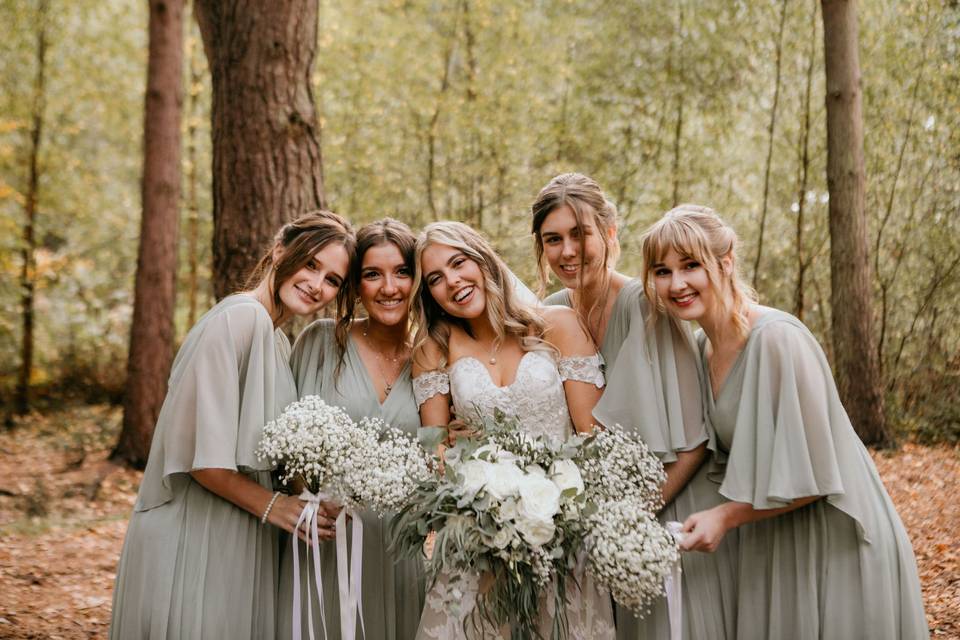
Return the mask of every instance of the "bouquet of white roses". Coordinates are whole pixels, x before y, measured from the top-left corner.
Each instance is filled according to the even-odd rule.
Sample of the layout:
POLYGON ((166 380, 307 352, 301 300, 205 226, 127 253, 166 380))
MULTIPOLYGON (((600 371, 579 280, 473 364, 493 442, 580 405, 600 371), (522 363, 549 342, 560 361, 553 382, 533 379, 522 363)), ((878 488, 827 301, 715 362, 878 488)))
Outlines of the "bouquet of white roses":
MULTIPOLYGON (((573 571, 590 548, 612 550, 603 535, 609 531, 600 511, 610 501, 624 497, 644 513, 659 500, 659 488, 665 476, 659 461, 638 441, 616 429, 587 436, 574 435, 564 441, 530 435, 522 431, 513 419, 497 411, 474 438, 460 440, 443 454, 443 472, 420 485, 411 502, 392 520, 391 529, 395 547, 410 555, 420 553, 431 531, 436 533, 432 554, 427 562, 431 574, 454 576, 464 573, 485 575, 491 587, 480 595, 474 614, 495 628, 509 622, 513 639, 538 637, 537 620, 544 595, 555 598, 553 638, 565 638, 566 581, 574 579, 573 571)), ((591 572, 607 586, 607 580, 616 577, 607 555, 591 572)), ((644 555, 643 561, 675 561, 675 544, 672 552, 644 555)), ((646 582, 636 580, 629 584, 662 593, 662 584, 652 587, 646 582)), ((635 562, 626 571, 646 570, 635 562)), ((614 559, 614 569, 623 569, 614 559)))

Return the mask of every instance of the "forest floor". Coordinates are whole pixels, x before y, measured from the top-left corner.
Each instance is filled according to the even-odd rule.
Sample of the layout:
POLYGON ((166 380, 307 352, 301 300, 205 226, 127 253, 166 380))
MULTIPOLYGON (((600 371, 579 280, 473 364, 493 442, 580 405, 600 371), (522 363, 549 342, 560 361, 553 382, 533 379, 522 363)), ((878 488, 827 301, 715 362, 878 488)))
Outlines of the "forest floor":
MULTIPOLYGON (((104 405, 72 407, 30 415, 9 431, 0 432, 0 638, 99 638, 107 636, 115 570, 140 474, 106 461, 120 426, 120 409, 104 405)), ((894 452, 873 453, 874 460, 910 534, 918 560, 928 621, 934 638, 960 638, 960 448, 906 445, 894 452)))

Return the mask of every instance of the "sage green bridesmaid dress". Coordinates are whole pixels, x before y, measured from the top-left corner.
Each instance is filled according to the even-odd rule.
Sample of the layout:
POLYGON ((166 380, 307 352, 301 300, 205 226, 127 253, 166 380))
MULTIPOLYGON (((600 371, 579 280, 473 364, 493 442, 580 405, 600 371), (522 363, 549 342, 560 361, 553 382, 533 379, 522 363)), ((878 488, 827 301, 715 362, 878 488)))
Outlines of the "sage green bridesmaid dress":
POLYGON ((250 295, 232 295, 222 301, 205 314, 187 336, 174 361, 167 394, 155 428, 151 450, 121 554, 114 592, 110 636, 114 639, 210 638, 227 640, 268 638, 274 636, 278 561, 278 529, 260 523, 257 517, 201 487, 189 474, 191 470, 214 468, 236 470, 272 491, 271 468, 254 456, 263 425, 277 416, 297 395, 288 362, 290 345, 283 333, 275 330, 266 309, 250 295))
MULTIPOLYGON (((636 431, 663 463, 676 462, 678 451, 691 450, 709 440, 705 421, 696 345, 689 327, 661 318, 652 327, 648 320, 650 309, 640 279, 630 279, 620 290, 615 300, 600 349, 605 362, 606 388, 593 413, 601 425, 617 424, 636 431)), ((737 533, 729 534, 715 553, 681 553, 683 638, 690 640, 720 640, 733 637, 736 628, 737 558, 737 533)), ((670 503, 658 514, 661 521, 683 521, 692 513, 713 507, 724 501, 718 492, 719 485, 708 477, 709 459, 670 503)), ((614 607, 618 640, 665 640, 671 637, 666 598, 660 598, 641 619, 633 611, 619 606, 614 607)), ((571 305, 569 290, 562 290, 546 298, 545 304, 571 305)))
MULTIPOLYGON (((382 405, 355 343, 349 337, 339 377, 335 379, 337 356, 333 320, 323 319, 308 326, 296 340, 291 361, 300 396, 319 395, 329 404, 343 407, 354 421, 366 417, 376 417, 415 436, 420 425, 419 414, 413 392, 409 362, 402 371, 382 405)), ((363 513, 363 565, 361 581, 362 612, 366 639, 405 640, 415 636, 424 602, 425 578, 421 562, 414 559, 397 559, 388 550, 390 543, 387 528, 389 516, 382 520, 372 513, 363 513)), ((335 544, 325 541, 321 546, 325 614, 330 640, 341 639, 335 544)), ((281 552, 277 638, 291 638, 293 595, 293 567, 290 537, 284 534, 281 552)), ((307 576, 306 553, 302 543, 297 546, 300 552, 301 612, 303 638, 307 631, 307 576)), ((311 587, 314 630, 320 627, 319 603, 315 588, 311 587)))
MULTIPOLYGON (((737 638, 745 640, 773 638, 840 640, 916 640, 929 637, 914 554, 905 529, 867 451, 854 430, 840 400, 828 362, 816 339, 798 319, 778 310, 762 308, 747 341, 715 398, 709 384, 704 385, 709 421, 715 431, 719 454, 715 470, 723 477, 719 492, 727 499, 751 504, 756 509, 781 508, 795 499, 812 496, 826 497, 797 510, 739 527, 739 576, 737 638)), ((700 333, 701 365, 706 380, 705 337, 700 333)))

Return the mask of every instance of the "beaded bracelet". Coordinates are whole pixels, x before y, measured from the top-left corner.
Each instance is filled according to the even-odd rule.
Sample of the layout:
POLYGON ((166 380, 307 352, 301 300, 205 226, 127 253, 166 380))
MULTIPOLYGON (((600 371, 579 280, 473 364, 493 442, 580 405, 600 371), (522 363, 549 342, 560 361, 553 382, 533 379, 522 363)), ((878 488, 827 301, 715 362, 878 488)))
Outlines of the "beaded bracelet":
POLYGON ((279 492, 275 492, 267 505, 263 514, 261 518, 261 524, 265 524, 267 520, 269 514, 276 501, 281 494, 279 492))

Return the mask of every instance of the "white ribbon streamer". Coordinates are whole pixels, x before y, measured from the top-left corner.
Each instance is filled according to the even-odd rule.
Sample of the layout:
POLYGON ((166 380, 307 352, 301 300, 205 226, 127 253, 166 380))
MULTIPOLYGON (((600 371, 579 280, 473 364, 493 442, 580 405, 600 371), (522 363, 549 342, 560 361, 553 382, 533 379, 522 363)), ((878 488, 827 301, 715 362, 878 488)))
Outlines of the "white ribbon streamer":
MULTIPOLYGON (((361 595, 363 523, 358 513, 343 508, 337 518, 335 524, 341 640, 355 640, 357 620, 359 614, 361 635, 366 638, 363 619, 361 595), (346 523, 348 514, 352 520, 351 556, 348 552, 346 538, 346 523)), ((318 525, 320 502, 332 498, 324 493, 316 494, 304 489, 299 498, 307 502, 297 522, 297 530, 303 523, 307 523, 307 563, 309 567, 311 547, 313 552, 313 575, 317 590, 323 638, 328 638, 324 604, 318 525)), ((302 631, 299 558, 297 535, 293 535, 291 540, 293 549, 293 581, 292 640, 301 640, 302 631)), ((309 640, 315 640, 310 593, 310 581, 308 573, 307 584, 307 623, 309 640)))
MULTIPOLYGON (((313 549, 313 565, 315 581, 317 588, 323 637, 328 638, 323 600, 323 588, 319 542, 318 521, 318 515, 321 495, 314 494, 305 489, 298 498, 307 502, 302 511, 296 526, 297 531, 305 521, 307 525, 306 561, 309 567, 310 561, 310 550, 313 549)), ((291 538, 293 554, 293 584, 292 636, 293 640, 301 640, 301 623, 300 582, 298 536, 295 532, 291 538)), ((315 640, 312 613, 312 599, 310 595, 310 582, 308 574, 306 599, 307 603, 308 632, 310 640, 315 640)))
MULTIPOLYGON (((682 640, 682 594, 681 581, 682 569, 679 559, 670 573, 664 580, 664 585, 667 597, 668 615, 670 626, 670 634, 671 640, 682 640)), ((679 545, 683 538, 682 523, 675 521, 669 521, 665 526, 679 545)))
POLYGON ((356 622, 359 614, 361 635, 365 638, 365 633, 362 610, 361 593, 362 563, 362 544, 363 524, 359 513, 351 512, 352 528, 351 550, 353 556, 348 559, 348 554, 346 538, 346 525, 347 509, 342 509, 336 521, 336 544, 341 633, 342 640, 356 640, 356 622))

